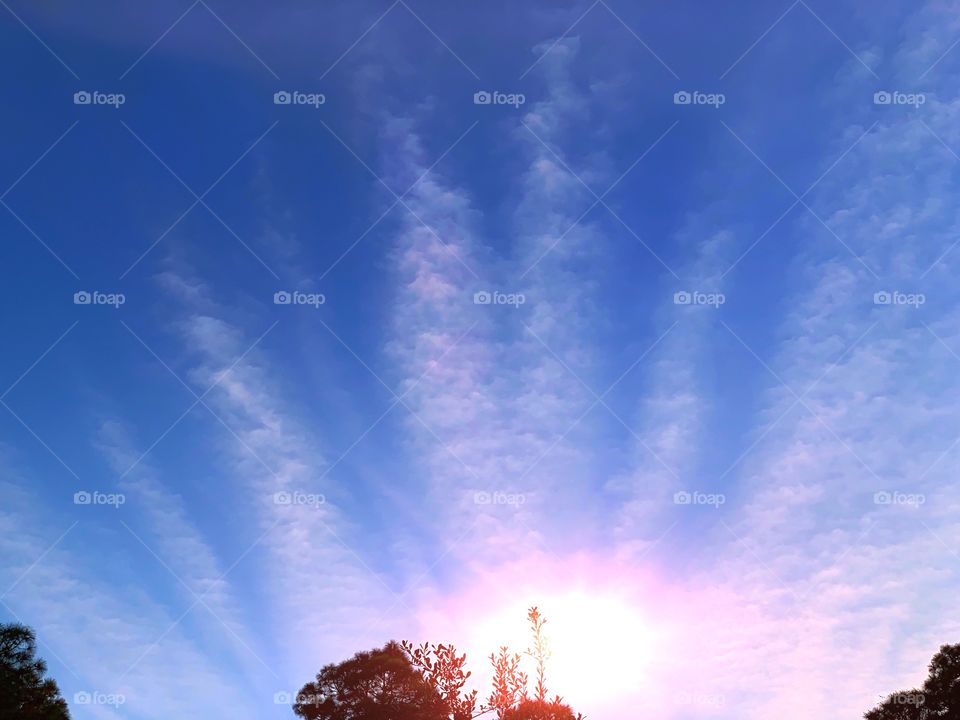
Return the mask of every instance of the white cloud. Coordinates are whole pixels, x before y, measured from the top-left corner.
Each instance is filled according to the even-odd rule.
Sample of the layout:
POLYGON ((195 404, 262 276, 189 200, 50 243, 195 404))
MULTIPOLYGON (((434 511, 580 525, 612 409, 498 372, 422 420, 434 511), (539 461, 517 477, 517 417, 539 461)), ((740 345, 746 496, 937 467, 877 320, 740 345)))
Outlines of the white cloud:
MULTIPOLYGON (((220 317, 226 313, 204 292, 199 312, 188 294, 182 322, 177 323, 189 360, 188 377, 201 389, 216 385, 205 400, 224 423, 222 455, 241 483, 236 498, 259 519, 251 535, 251 561, 266 580, 259 592, 270 608, 269 642, 283 658, 278 674, 297 689, 327 661, 353 652, 357 643, 376 643, 375 626, 395 596, 352 546, 355 531, 336 504, 342 493, 323 472, 328 464, 313 434, 302 424, 296 403, 285 401, 272 374, 270 360, 257 338, 220 317), (316 498, 316 502, 277 502, 277 493, 301 494, 316 498)), ((196 282, 165 283, 169 287, 196 286, 196 282)))
POLYGON ((44 512, 41 498, 18 483, 5 482, 2 490, 6 500, 0 518, 0 546, 10 569, 3 574, 4 591, 13 586, 3 600, 23 621, 35 627, 42 643, 41 652, 53 664, 65 666, 56 679, 69 702, 75 693, 83 691, 125 695, 126 701, 116 714, 104 706, 79 707, 71 703, 75 717, 123 717, 153 718, 215 714, 227 708, 235 717, 255 717, 254 700, 243 682, 212 659, 188 632, 190 621, 179 621, 181 613, 129 583, 126 565, 117 552, 89 552, 105 535, 113 537, 114 545, 126 546, 126 532, 118 525, 90 517, 98 508, 83 506, 79 510, 86 513, 59 543, 55 543, 73 523, 61 514, 44 512))

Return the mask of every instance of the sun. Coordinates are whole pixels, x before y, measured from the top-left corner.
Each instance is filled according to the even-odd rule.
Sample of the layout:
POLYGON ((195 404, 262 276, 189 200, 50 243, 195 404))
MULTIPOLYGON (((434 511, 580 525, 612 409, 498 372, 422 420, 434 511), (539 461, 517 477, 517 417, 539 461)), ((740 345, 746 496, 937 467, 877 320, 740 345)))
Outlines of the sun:
MULTIPOLYGON (((584 703, 613 701, 631 695, 642 686, 658 644, 657 634, 640 609, 616 594, 577 590, 562 593, 538 596, 535 603, 548 621, 544 629, 551 654, 547 666, 547 685, 551 695, 562 694, 567 701, 584 703)), ((521 653, 531 645, 531 634, 526 619, 527 607, 519 602, 498 609, 476 625, 477 642, 486 641, 485 655, 495 651, 502 645, 507 645, 511 651, 521 653)), ((524 669, 533 677, 532 662, 524 669)))
MULTIPOLYGON (((421 637, 443 639, 467 655, 472 687, 486 700, 493 674, 488 658, 503 646, 520 655, 534 644, 527 613, 535 605, 546 620, 544 631, 550 653, 546 668, 546 684, 550 699, 558 694, 576 710, 592 717, 610 716, 609 712, 655 694, 662 675, 671 667, 670 658, 684 627, 677 615, 684 603, 656 573, 646 568, 622 564, 613 559, 583 553, 562 558, 528 560, 477 569, 476 575, 454 592, 425 594, 419 601, 421 637)), ((529 678, 528 690, 532 693, 536 682, 534 660, 524 656, 521 667, 529 678)))

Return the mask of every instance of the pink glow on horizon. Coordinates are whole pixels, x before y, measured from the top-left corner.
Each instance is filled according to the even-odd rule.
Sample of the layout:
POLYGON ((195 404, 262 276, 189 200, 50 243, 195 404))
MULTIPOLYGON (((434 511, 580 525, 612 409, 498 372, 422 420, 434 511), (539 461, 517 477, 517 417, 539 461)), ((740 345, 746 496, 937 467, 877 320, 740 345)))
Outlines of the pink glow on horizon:
MULTIPOLYGON (((459 651, 467 653, 469 671, 483 701, 489 689, 490 669, 489 656, 503 645, 520 654, 530 645, 531 636, 526 616, 528 607, 536 604, 548 621, 545 630, 553 652, 547 668, 547 684, 552 696, 559 693, 576 710, 597 718, 624 719, 629 708, 654 705, 670 711, 694 692, 681 686, 685 662, 696 661, 693 627, 702 624, 708 613, 703 595, 696 599, 689 592, 673 587, 647 570, 623 566, 612 560, 582 554, 569 559, 538 560, 535 564, 519 562, 493 570, 476 570, 471 583, 452 595, 423 598, 418 618, 422 639, 455 644, 459 651)), ((524 670, 533 678, 532 660, 524 659, 524 670)))

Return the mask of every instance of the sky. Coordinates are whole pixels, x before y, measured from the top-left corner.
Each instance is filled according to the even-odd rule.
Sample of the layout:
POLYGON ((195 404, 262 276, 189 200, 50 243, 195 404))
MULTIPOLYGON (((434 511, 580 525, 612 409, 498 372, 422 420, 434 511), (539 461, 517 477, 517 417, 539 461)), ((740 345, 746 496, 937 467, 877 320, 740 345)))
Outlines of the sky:
POLYGON ((288 699, 323 666, 394 639, 457 643, 483 694, 487 655, 503 644, 523 650, 525 608, 539 605, 554 643, 549 688, 594 720, 858 717, 890 692, 919 685, 938 646, 959 641, 960 488, 955 480, 960 441, 960 246, 960 2, 622 2, 447 3, 419 0, 348 3, 100 0, 80 6, 0 0, 3 111, 0 115, 0 620, 29 623, 76 719, 293 718, 288 699))

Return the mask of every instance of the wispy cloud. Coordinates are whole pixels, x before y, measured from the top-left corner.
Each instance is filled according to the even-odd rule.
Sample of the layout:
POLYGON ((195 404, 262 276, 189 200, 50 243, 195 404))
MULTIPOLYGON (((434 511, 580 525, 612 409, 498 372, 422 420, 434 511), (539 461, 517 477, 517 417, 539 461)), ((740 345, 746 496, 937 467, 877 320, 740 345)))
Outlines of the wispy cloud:
MULTIPOLYGON (((574 161, 563 157, 564 123, 582 123, 584 103, 564 70, 576 52, 576 41, 566 41, 543 63, 549 79, 549 96, 516 119, 510 140, 522 149, 527 168, 517 188, 511 234, 518 239, 508 248, 510 264, 484 238, 491 228, 473 206, 467 191, 451 184, 439 170, 427 174, 410 195, 412 212, 402 214, 397 242, 398 288, 394 338, 390 346, 405 375, 400 387, 410 388, 408 427, 428 469, 433 500, 449 519, 443 537, 459 546, 451 552, 473 564, 517 554, 519 547, 534 555, 544 552, 544 534, 554 533, 547 519, 576 498, 588 498, 587 455, 566 437, 572 433, 581 436, 590 423, 578 423, 595 398, 585 379, 594 380, 587 318, 596 314, 592 283, 577 273, 577 263, 603 252, 596 247, 597 230, 580 216, 592 199, 583 182, 601 177, 593 166, 573 170, 574 161)), ((386 140, 393 149, 386 166, 401 185, 421 176, 429 164, 409 120, 392 120, 386 140)))
POLYGON ((132 541, 127 544, 135 551, 142 551, 141 556, 146 562, 154 561, 169 574, 168 581, 191 606, 195 605, 198 614, 209 613, 211 622, 204 626, 205 640, 226 641, 246 669, 250 679, 263 675, 266 664, 256 648, 228 577, 228 571, 197 527, 195 517, 218 508, 206 506, 198 513, 190 510, 182 497, 169 489, 142 450, 136 450, 127 428, 115 419, 101 423, 98 440, 113 470, 120 479, 117 489, 122 492, 129 509, 145 520, 145 528, 128 518, 121 523, 132 541))
POLYGON ((224 429, 222 448, 224 460, 240 480, 239 499, 258 519, 251 541, 252 560, 268 579, 261 592, 271 611, 271 644, 283 650, 283 678, 294 684, 317 670, 318 658, 336 657, 348 652, 362 636, 373 637, 371 625, 377 618, 376 609, 394 593, 353 547, 355 539, 336 502, 343 494, 324 473, 327 462, 314 435, 299 420, 301 410, 292 402, 284 402, 271 373, 269 355, 261 344, 273 325, 268 324, 257 338, 218 315, 225 315, 201 283, 176 275, 164 279, 167 288, 193 288, 179 299, 186 300, 183 319, 176 324, 186 348, 189 378, 201 388, 214 388, 207 396, 224 429), (203 299, 199 306, 190 304, 199 292, 203 299), (267 551, 265 559, 259 551, 261 547, 267 551))
MULTIPOLYGON (((42 500, 17 484, 4 484, 5 504, 0 523, 4 556, 10 559, 11 573, 4 573, 5 588, 17 584, 2 600, 9 609, 37 628, 47 656, 63 667, 58 680, 71 702, 75 693, 90 692, 124 697, 123 706, 97 705, 89 709, 96 717, 120 717, 129 709, 141 717, 164 717, 172 713, 215 712, 228 706, 238 717, 254 717, 254 701, 243 684, 223 667, 214 667, 207 653, 187 631, 193 623, 182 623, 179 613, 129 582, 121 552, 92 554, 83 548, 105 534, 121 547, 126 547, 125 532, 116 522, 101 522, 100 518, 80 517, 76 528, 59 545, 54 543, 63 533, 63 516, 41 512, 42 500)), ((96 513, 98 509, 82 505, 79 512, 96 513)))
MULTIPOLYGON (((773 354, 759 350, 730 327, 743 362, 760 374, 768 388, 743 464, 735 473, 737 501, 713 537, 715 563, 696 580, 697 587, 720 586, 726 598, 707 622, 694 624, 698 657, 709 647, 713 676, 702 681, 707 692, 725 694, 745 717, 797 717, 829 713, 860 714, 890 689, 919 682, 926 662, 942 641, 956 636, 958 629, 939 593, 958 582, 947 570, 955 564, 959 529, 953 513, 958 501, 948 469, 955 436, 946 422, 958 400, 952 381, 958 367, 951 351, 958 296, 947 277, 954 262, 947 251, 956 232, 953 212, 936 200, 954 194, 955 158, 938 148, 937 135, 955 141, 955 106, 931 91, 924 116, 889 112, 814 192, 813 213, 802 215, 792 228, 807 239, 778 336, 782 339, 773 354), (900 304, 895 295, 924 296, 925 305, 900 304)), ((866 129, 858 122, 839 141, 848 144, 866 129)))

